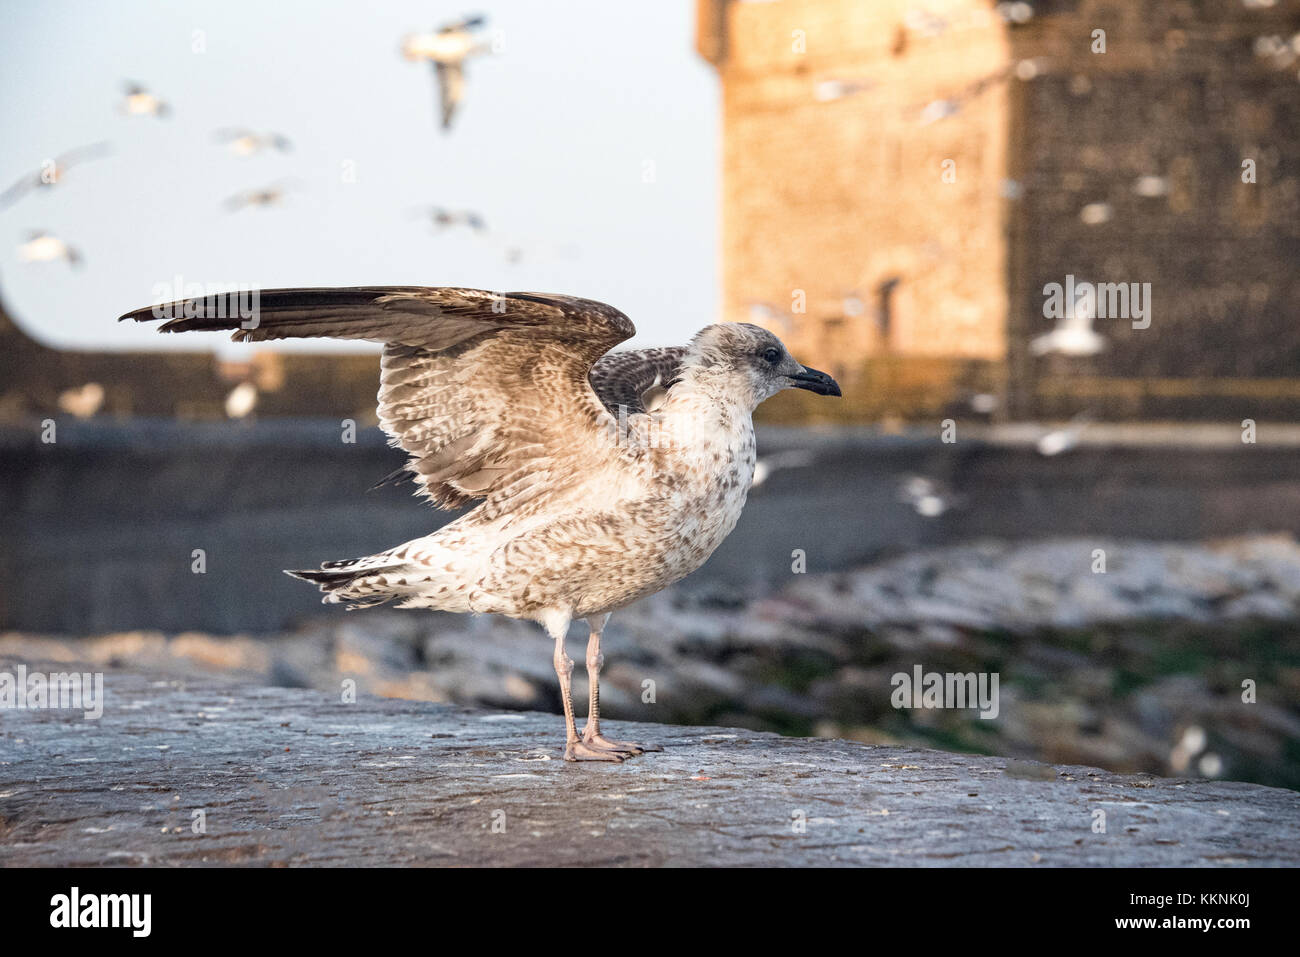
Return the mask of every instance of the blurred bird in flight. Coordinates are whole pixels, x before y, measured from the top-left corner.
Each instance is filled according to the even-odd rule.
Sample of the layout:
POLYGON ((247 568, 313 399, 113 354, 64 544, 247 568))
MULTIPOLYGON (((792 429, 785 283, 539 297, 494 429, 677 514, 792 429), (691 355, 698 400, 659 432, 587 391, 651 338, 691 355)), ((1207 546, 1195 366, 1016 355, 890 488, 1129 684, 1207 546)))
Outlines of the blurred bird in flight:
POLYGON ((125 97, 121 104, 121 110, 129 115, 150 115, 161 118, 168 116, 171 111, 170 105, 154 94, 150 93, 143 85, 135 83, 129 83, 126 87, 125 97))
POLYGON ((1079 444, 1082 434, 1091 422, 1091 416, 1086 412, 1075 415, 1064 427, 1051 430, 1040 436, 1036 442, 1036 450, 1045 457, 1053 457, 1075 449, 1079 444))
POLYGON ((258 398, 258 391, 254 383, 246 381, 237 384, 227 395, 224 402, 224 408, 228 417, 232 419, 242 419, 248 416, 256 406, 258 398))
POLYGON ((1075 306, 1069 314, 1058 320, 1057 325, 1049 332, 1034 338, 1030 344, 1031 353, 1038 356, 1054 353, 1076 357, 1096 355, 1106 348, 1106 339, 1093 329, 1093 313, 1084 306, 1075 306))
POLYGON ((49 232, 38 230, 30 233, 28 239, 17 248, 20 261, 32 263, 63 260, 73 267, 79 267, 82 263, 82 257, 77 250, 49 232))
POLYGON ((86 419, 91 418, 100 410, 106 397, 106 391, 100 383, 92 381, 85 383, 80 387, 67 389, 60 393, 57 399, 58 406, 61 410, 78 418, 86 419))
POLYGON ((909 505, 919 515, 924 518, 938 518, 957 505, 955 497, 944 482, 921 475, 910 475, 903 480, 899 487, 899 500, 909 505))
POLYGON ((427 219, 440 231, 459 225, 463 225, 477 232, 486 231, 486 223, 482 216, 471 210, 454 210, 438 206, 431 206, 416 210, 417 214, 427 219))
POLYGON ((33 190, 47 189, 63 184, 68 169, 80 163, 108 155, 110 148, 108 143, 100 142, 68 151, 44 162, 39 169, 20 178, 0 195, 0 209, 6 208, 33 190))
POLYGON ((288 181, 280 181, 266 187, 247 190, 230 197, 223 204, 228 211, 235 212, 250 207, 260 207, 264 208, 281 205, 287 195, 290 185, 288 181))
POLYGON ((226 145, 231 152, 238 156, 245 157, 269 149, 273 149, 280 152, 288 152, 293 146, 286 136, 273 132, 257 133, 243 128, 229 128, 216 131, 215 137, 218 141, 226 145))
POLYGON ((489 52, 490 44, 482 41, 472 32, 486 24, 486 17, 477 15, 444 25, 434 33, 409 35, 403 39, 402 53, 409 60, 427 60, 433 64, 440 97, 441 127, 444 131, 449 129, 458 107, 464 98, 465 78, 464 64, 469 57, 489 52))

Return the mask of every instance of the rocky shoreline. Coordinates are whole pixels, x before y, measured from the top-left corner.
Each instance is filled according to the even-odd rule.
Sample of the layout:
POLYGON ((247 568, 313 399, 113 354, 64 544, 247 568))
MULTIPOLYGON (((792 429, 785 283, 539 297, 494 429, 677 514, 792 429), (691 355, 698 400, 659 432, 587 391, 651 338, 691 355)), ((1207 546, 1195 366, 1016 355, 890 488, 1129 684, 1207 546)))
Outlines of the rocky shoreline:
MULTIPOLYGON (((799 576, 766 598, 720 588, 669 590, 615 616, 607 632, 601 710, 610 717, 679 724, 710 724, 1100 766, 1113 771, 1215 777, 1300 788, 1300 547, 1288 536, 1256 536, 1194 545, 1069 539, 1029 544, 991 541, 915 552, 853 571, 799 576), (996 718, 984 719, 973 709, 897 709, 891 701, 893 675, 923 671, 997 674, 1000 700, 996 718)), ((497 619, 378 609, 364 612, 324 614, 273 638, 140 631, 76 638, 11 633, 0 635, 0 658, 86 662, 106 669, 127 668, 174 676, 224 674, 258 683, 332 690, 351 679, 360 693, 497 708, 559 711, 549 644, 534 624, 497 619)), ((571 636, 578 660, 586 629, 577 624, 571 636)), ((579 666, 574 694, 586 696, 579 666)))

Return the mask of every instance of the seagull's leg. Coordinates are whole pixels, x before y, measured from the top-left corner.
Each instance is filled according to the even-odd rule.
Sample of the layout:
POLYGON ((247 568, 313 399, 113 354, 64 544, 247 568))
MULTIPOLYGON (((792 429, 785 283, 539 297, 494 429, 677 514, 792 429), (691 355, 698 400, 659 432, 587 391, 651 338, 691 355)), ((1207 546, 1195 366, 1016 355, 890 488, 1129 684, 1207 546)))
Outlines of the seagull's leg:
POLYGON ((641 754, 647 751, 661 751, 662 747, 610 740, 601 735, 599 725, 599 674, 604 660, 600 648, 601 634, 610 617, 608 613, 600 618, 587 618, 590 632, 587 650, 587 667, 590 687, 588 716, 582 735, 583 742, 590 747, 622 754, 626 756, 641 754))
POLYGON ((598 760, 618 762, 624 760, 627 754, 590 747, 580 739, 577 733, 571 691, 571 678, 574 662, 565 652, 565 639, 570 619, 568 613, 552 613, 545 616, 541 622, 555 642, 554 665, 559 679, 566 722, 566 743, 564 757, 565 761, 598 760))
POLYGON ((584 742, 589 746, 604 750, 623 751, 629 754, 640 754, 643 750, 629 743, 609 741, 600 734, 599 723, 599 676, 603 661, 603 656, 600 650, 600 642, 603 629, 610 616, 607 614, 598 618, 587 618, 590 630, 586 656, 586 663, 589 681, 589 705, 588 714, 582 737, 584 742))

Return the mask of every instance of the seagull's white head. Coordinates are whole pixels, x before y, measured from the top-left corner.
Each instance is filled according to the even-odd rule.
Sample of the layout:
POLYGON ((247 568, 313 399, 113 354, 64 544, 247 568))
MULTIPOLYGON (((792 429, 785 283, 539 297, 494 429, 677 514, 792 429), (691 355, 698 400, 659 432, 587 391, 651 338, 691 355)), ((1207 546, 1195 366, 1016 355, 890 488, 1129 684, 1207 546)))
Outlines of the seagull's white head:
POLYGON ((805 389, 819 395, 841 396, 841 391, 834 379, 827 374, 803 365, 793 358, 780 340, 770 331, 749 323, 723 323, 706 326, 693 338, 683 362, 683 370, 700 382, 717 384, 729 394, 740 393, 747 401, 751 409, 778 392, 789 388, 805 389))

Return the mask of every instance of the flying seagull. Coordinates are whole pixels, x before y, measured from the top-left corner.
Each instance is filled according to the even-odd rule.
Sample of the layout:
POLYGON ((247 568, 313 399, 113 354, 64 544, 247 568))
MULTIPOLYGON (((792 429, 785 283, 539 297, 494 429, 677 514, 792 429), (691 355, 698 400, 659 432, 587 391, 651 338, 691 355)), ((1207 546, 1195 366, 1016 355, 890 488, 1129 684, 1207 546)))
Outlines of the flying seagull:
POLYGON ((436 33, 409 35, 403 39, 402 54, 409 60, 428 60, 433 64, 440 95, 441 125, 443 130, 449 129, 456 110, 463 98, 465 82, 464 63, 471 56, 487 52, 491 48, 476 38, 473 31, 485 24, 486 17, 474 16, 441 26, 436 33))
POLYGON ((811 451, 800 449, 794 449, 758 458, 756 463, 751 488, 759 488, 777 471, 791 469, 804 468, 814 464, 814 456, 811 451))
POLYGON ((938 518, 953 507, 956 503, 955 499, 944 483, 921 475, 912 475, 906 477, 900 485, 898 495, 899 500, 911 506, 916 513, 925 518, 938 518))
POLYGON ((0 209, 7 208, 30 191, 50 188, 63 183, 68 169, 84 161, 101 157, 109 153, 109 143, 102 142, 81 147, 66 152, 44 162, 40 169, 23 176, 0 195, 0 209))
MULTIPOLYGON (((395 600, 399 606, 495 614, 539 622, 552 640, 566 723, 565 760, 620 761, 654 748, 605 739, 599 725, 600 638, 610 614, 679 580, 701 565, 736 526, 756 468, 752 410, 769 396, 789 387, 837 397, 841 390, 830 376, 797 363, 773 334, 750 324, 707 325, 684 347, 606 353, 636 332, 629 318, 607 304, 561 295, 454 288, 365 287, 262 291, 254 327, 241 329, 238 309, 219 296, 163 306, 161 331, 232 330, 236 342, 317 336, 383 342, 378 409, 380 425, 410 457, 407 465, 420 493, 438 507, 456 508, 481 499, 476 508, 441 529, 376 554, 287 573, 319 585, 325 601, 363 608, 395 600), (590 691, 588 718, 581 737, 576 730, 565 636, 572 619, 585 618, 590 628, 586 659, 590 691), (657 381, 656 410, 647 412, 642 396, 657 381)), ((160 309, 151 304, 121 318, 152 321, 160 309)))
POLYGON ((150 93, 143 85, 136 83, 127 83, 125 95, 120 107, 123 112, 129 115, 151 115, 159 118, 163 118, 169 115, 171 109, 169 104, 154 94, 150 93))
POLYGON ((93 417, 102 407, 107 394, 101 383, 90 381, 77 388, 69 388, 62 391, 57 398, 57 403, 60 409, 78 418, 87 419, 93 417))
POLYGON ((869 90, 875 86, 874 81, 835 78, 821 81, 814 85, 814 98, 819 102, 830 102, 850 97, 869 90))
POLYGON ((246 190, 229 197, 223 202, 223 206, 230 212, 236 212, 249 207, 260 207, 265 208, 281 205, 288 193, 290 185, 289 181, 279 181, 266 187, 246 190))
POLYGON ((256 406, 258 398, 258 390, 254 383, 247 381, 238 383, 225 398, 224 406, 227 416, 232 419, 241 419, 247 417, 256 406))
POLYGON ((415 210, 416 214, 427 219, 440 231, 459 225, 463 225, 478 233, 486 230, 486 223, 482 216, 473 210, 455 210, 439 206, 429 206, 415 210))
POLYGON ((1037 452, 1046 457, 1052 457, 1074 449, 1078 446, 1081 436, 1092 420, 1088 412, 1082 412, 1073 417, 1066 426, 1046 432, 1038 438, 1036 444, 1037 452))
POLYGON ((54 235, 42 230, 30 232, 28 239, 18 247, 18 258, 24 262, 50 262, 58 260, 66 260, 71 267, 79 267, 83 261, 79 251, 54 235))
POLYGON ((231 152, 244 158, 269 148, 281 152, 287 152, 293 148, 289 139, 281 134, 273 132, 260 133, 241 128, 222 128, 214 134, 216 140, 226 145, 231 152))
POLYGON ((1030 351, 1037 356, 1055 353, 1073 357, 1092 356, 1104 351, 1106 347, 1106 338, 1093 329, 1093 312, 1083 303, 1073 308, 1069 314, 1059 320, 1052 330, 1036 337, 1030 341, 1030 351))

